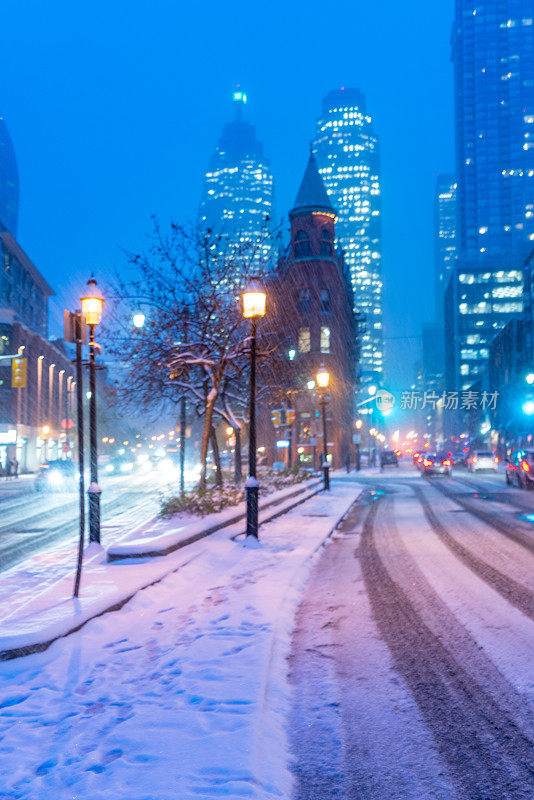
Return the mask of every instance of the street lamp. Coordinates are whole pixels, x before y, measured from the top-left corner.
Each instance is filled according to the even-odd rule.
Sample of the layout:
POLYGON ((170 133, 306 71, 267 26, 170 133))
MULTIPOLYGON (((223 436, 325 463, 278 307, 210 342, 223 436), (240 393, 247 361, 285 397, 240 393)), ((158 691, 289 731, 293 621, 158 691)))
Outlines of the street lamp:
POLYGON ((243 293, 242 297, 243 303, 243 316, 251 321, 250 336, 250 371, 249 404, 249 475, 245 483, 246 499, 246 535, 258 538, 258 502, 259 484, 256 478, 256 426, 255 413, 256 391, 256 333, 257 319, 265 315, 266 303, 266 294, 258 279, 253 278, 243 293))
POLYGON ((316 374, 316 383, 320 391, 320 405, 322 413, 323 431, 323 461, 322 465, 323 471, 324 490, 327 491, 330 489, 329 474, 329 468, 327 448, 326 408, 326 390, 328 386, 330 377, 329 373, 326 370, 322 369, 316 374))
POLYGON ((134 314, 132 318, 133 324, 135 328, 140 329, 144 326, 145 322, 145 314, 139 311, 134 314))
POLYGON ((89 540, 100 543, 100 498, 101 490, 98 484, 97 443, 96 381, 95 342, 95 329, 101 319, 104 299, 95 279, 89 278, 85 295, 81 297, 82 315, 85 319, 89 330, 89 367, 90 389, 90 485, 88 489, 89 501, 89 540))

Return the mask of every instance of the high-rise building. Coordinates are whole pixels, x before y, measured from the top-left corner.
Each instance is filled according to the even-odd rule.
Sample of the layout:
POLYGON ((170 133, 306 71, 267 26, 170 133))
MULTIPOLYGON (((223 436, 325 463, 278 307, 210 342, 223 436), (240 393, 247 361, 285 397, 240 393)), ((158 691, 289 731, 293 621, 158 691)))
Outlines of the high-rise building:
POLYGON ((459 246, 463 257, 470 261, 516 252, 526 252, 526 243, 534 238, 534 17, 531 0, 456 0, 456 15, 453 27, 453 55, 455 78, 456 120, 456 152, 459 208, 459 246))
POLYGON ((448 381, 464 388, 486 375, 490 341, 512 318, 524 313, 522 264, 534 244, 534 18, 530 0, 457 0, 452 39, 452 55, 454 63, 456 112, 456 150, 458 206, 458 259, 448 297, 453 306, 447 310, 446 340, 448 381))
POLYGON ((9 231, 12 235, 16 236, 18 218, 19 196, 19 185, 17 165, 13 145, 4 119, 0 116, 0 229, 9 231))
POLYGON ((221 245, 226 249, 247 250, 254 254, 254 260, 264 260, 269 258, 272 245, 270 235, 273 228, 273 178, 269 163, 263 153, 263 148, 256 136, 255 127, 243 119, 247 98, 245 92, 237 91, 232 95, 236 118, 225 126, 206 172, 200 210, 200 224, 221 238, 221 245))
POLYGON ((313 147, 324 183, 337 213, 336 240, 343 250, 354 294, 354 310, 363 323, 363 331, 360 337, 360 362, 362 383, 380 382, 383 370, 382 286, 379 163, 378 142, 366 106, 364 94, 355 89, 340 89, 329 92, 323 100, 322 114, 317 124, 317 131, 313 147))
POLYGON ((457 185, 455 175, 437 175, 434 203, 434 244, 435 266, 436 318, 439 325, 443 326, 443 306, 445 293, 457 255, 457 243, 456 239, 457 221, 457 206, 456 199, 457 185))

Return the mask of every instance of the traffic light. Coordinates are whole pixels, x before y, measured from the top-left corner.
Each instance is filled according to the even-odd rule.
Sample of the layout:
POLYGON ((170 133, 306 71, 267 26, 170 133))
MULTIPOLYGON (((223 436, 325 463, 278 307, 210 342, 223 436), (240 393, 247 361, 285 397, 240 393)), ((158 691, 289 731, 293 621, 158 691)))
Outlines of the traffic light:
POLYGON ((271 418, 273 426, 276 428, 280 427, 281 423, 281 411, 280 409, 276 409, 271 412, 271 418))
POLYGON ((287 409, 285 414, 286 418, 286 425, 289 426, 294 422, 296 414, 295 410, 289 409, 287 409))
POLYGON ((12 359, 12 388, 25 388, 27 379, 27 358, 23 357, 16 357, 12 359))

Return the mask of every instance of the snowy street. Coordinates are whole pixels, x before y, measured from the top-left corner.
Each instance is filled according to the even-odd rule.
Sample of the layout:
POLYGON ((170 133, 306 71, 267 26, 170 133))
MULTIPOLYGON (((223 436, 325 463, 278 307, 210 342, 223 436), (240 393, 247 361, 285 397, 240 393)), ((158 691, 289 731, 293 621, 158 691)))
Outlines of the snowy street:
MULTIPOLYGON (((79 500, 76 491, 51 493, 35 492, 35 478, 31 475, 25 475, 15 480, 0 480, 0 571, 10 567, 29 555, 41 552, 55 542, 64 542, 69 539, 75 541, 77 536, 79 500)), ((107 519, 126 514, 133 514, 138 520, 140 515, 149 518, 159 511, 159 494, 167 488, 158 474, 147 474, 109 477, 104 474, 101 479, 103 512, 107 519)))
MULTIPOLYGON (((331 494, 320 493, 262 528, 259 548, 247 548, 232 538, 243 526, 222 530, 174 554, 170 574, 116 611, 98 617, 42 653, 0 663, 0 798, 27 800, 96 800, 119 797, 140 800, 240 797, 293 800, 427 800, 526 800, 533 796, 533 601, 534 495, 505 487, 503 476, 460 474, 450 479, 423 480, 412 468, 334 476, 331 494)), ((128 571, 126 562, 113 568, 128 571)))
POLYGON ((291 731, 297 781, 296 800, 343 798, 413 800, 417 798, 470 799, 532 798, 533 794, 533 720, 534 678, 533 645, 534 531, 530 522, 516 517, 533 507, 531 494, 505 488, 502 475, 473 477, 460 473, 457 479, 436 481, 387 473, 367 480, 368 490, 360 506, 355 506, 315 566, 298 614, 291 658, 291 679, 294 695, 291 731))

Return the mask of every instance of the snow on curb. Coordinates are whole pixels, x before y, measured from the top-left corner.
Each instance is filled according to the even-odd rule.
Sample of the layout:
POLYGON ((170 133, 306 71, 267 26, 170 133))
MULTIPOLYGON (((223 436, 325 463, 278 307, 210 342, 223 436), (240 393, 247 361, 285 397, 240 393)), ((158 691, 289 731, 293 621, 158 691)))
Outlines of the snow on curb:
MULTIPOLYGON (((25 613, 6 618, 0 624, 0 661, 16 658, 45 650, 56 640, 80 629, 90 620, 109 612, 118 610, 138 592, 150 586, 189 563, 190 559, 181 557, 175 552, 185 546, 240 521, 245 514, 236 515, 234 508, 209 517, 203 523, 198 523, 185 529, 182 533, 168 534, 162 538, 167 540, 164 548, 147 559, 147 546, 139 547, 134 561, 117 560, 107 563, 105 556, 100 560, 94 560, 83 573, 81 591, 78 599, 72 597, 72 575, 67 576, 53 585, 49 590, 37 595, 34 601, 25 606, 25 613), (222 515, 224 520, 214 525, 214 518, 222 515), (168 556, 164 559, 151 558, 156 554, 168 556)), ((260 513, 260 524, 264 524, 295 507, 319 492, 321 488, 321 481, 308 481, 295 492, 295 485, 269 496, 260 513), (274 505, 274 512, 267 510, 274 505)), ((129 551, 129 555, 132 559, 135 551, 129 551)))
MULTIPOLYGON (((108 561, 130 558, 149 558, 167 555, 176 550, 210 535, 220 529, 236 523, 245 518, 246 514, 246 507, 244 502, 217 513, 209 515, 197 522, 191 523, 187 522, 176 530, 161 533, 151 537, 145 535, 140 538, 115 544, 107 548, 108 561)), ((314 488, 313 494, 321 487, 321 480, 313 479, 299 484, 290 486, 269 495, 264 499, 260 499, 259 506, 261 510, 280 504, 284 501, 309 491, 314 488)), ((152 528, 155 532, 160 528, 168 528, 170 524, 175 527, 176 521, 170 520, 162 521, 152 528)))

